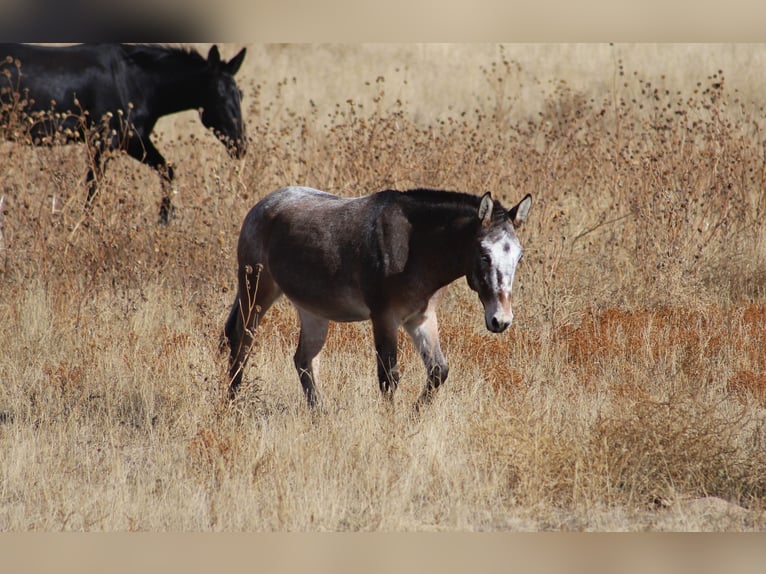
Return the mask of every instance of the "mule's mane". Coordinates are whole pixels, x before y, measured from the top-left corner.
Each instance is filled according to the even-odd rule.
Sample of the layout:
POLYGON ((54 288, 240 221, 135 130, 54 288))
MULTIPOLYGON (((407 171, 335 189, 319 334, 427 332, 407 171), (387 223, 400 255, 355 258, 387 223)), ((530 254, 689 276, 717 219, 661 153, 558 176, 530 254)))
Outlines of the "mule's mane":
POLYGON ((128 58, 141 65, 169 65, 176 66, 180 65, 187 66, 191 65, 196 66, 204 66, 207 60, 195 50, 190 48, 143 44, 136 45, 122 44, 121 48, 128 58))
MULTIPOLYGON (((475 218, 481 201, 480 196, 462 192, 423 188, 417 188, 409 190, 389 193, 395 193, 402 199, 404 204, 409 206, 411 216, 421 217, 434 223, 441 219, 450 220, 464 216, 475 218)), ((506 217, 506 210, 499 201, 494 199, 495 208, 492 215, 493 220, 499 221, 506 217)))
POLYGON ((393 190, 386 190, 378 194, 380 205, 388 203, 397 204, 401 207, 411 223, 429 227, 447 225, 452 225, 458 220, 466 220, 473 221, 476 217, 480 198, 467 193, 425 188, 418 188, 403 191, 393 190))
POLYGON ((418 188, 399 192, 405 197, 417 203, 422 203, 431 206, 437 204, 460 209, 469 206, 477 209, 480 202, 480 198, 474 195, 468 193, 425 188, 418 188))

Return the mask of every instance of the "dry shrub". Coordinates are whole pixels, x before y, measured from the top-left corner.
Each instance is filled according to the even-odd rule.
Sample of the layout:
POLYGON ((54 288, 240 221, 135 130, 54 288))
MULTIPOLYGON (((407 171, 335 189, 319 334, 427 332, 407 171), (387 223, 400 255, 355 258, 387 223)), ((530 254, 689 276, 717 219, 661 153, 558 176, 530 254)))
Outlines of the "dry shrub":
POLYGON ((596 314, 591 311, 577 327, 565 327, 561 329, 560 338, 567 343, 569 356, 572 365, 587 370, 599 369, 599 365, 616 357, 624 357, 629 363, 632 356, 645 360, 661 361, 670 354, 680 357, 679 370, 690 376, 698 376, 705 367, 704 361, 715 361, 732 347, 752 344, 749 340, 745 342, 730 339, 731 318, 716 307, 707 307, 700 311, 684 308, 662 308, 652 311, 645 310, 627 311, 611 308, 596 314))
POLYGON ((756 372, 750 369, 745 369, 736 372, 732 378, 728 381, 728 388, 746 404, 754 402, 762 406, 766 406, 766 373, 763 371, 756 372))
POLYGON ((760 304, 741 308, 661 308, 654 311, 608 309, 602 312, 588 312, 579 325, 559 328, 555 335, 556 344, 548 347, 537 342, 535 354, 524 350, 529 343, 516 336, 501 346, 488 339, 471 345, 484 351, 473 355, 474 364, 481 369, 491 392, 492 406, 470 430, 483 447, 475 453, 475 462, 489 475, 499 474, 509 497, 522 505, 591 508, 595 505, 648 508, 681 498, 713 496, 758 508, 762 505, 766 464, 762 450, 764 438, 762 381, 754 373, 763 373, 764 306, 760 304))
POLYGON ((603 459, 606 501, 624 504, 648 504, 674 500, 680 496, 689 497, 715 496, 745 504, 761 501, 765 493, 766 459, 763 454, 764 436, 763 422, 755 420, 746 408, 731 409, 689 397, 673 398, 665 402, 638 401, 626 408, 620 417, 605 417, 595 427, 591 440, 592 452, 603 459))

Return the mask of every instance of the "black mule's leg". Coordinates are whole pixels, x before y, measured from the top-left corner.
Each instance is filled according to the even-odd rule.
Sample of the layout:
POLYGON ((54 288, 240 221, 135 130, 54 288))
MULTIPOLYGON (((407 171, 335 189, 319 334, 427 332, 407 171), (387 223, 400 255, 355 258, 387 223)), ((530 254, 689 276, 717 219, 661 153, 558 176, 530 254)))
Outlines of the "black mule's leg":
POLYGON ((165 159, 152 143, 148 137, 142 139, 135 137, 129 140, 127 147, 127 153, 132 157, 156 170, 160 176, 163 193, 160 205, 159 216, 159 222, 164 225, 168 223, 173 216, 174 210, 172 203, 174 172, 172 167, 168 165, 165 159))
POLYGON ((174 175, 173 168, 168 165, 164 165, 164 171, 159 171, 162 185, 163 193, 160 205, 159 216, 159 222, 164 225, 168 224, 175 214, 175 208, 172 204, 173 185, 174 175))
POLYGON ((99 149, 95 149, 91 158, 89 169, 86 176, 86 183, 87 195, 85 207, 87 212, 92 208, 94 200, 99 190, 99 187, 103 179, 107 159, 99 149))

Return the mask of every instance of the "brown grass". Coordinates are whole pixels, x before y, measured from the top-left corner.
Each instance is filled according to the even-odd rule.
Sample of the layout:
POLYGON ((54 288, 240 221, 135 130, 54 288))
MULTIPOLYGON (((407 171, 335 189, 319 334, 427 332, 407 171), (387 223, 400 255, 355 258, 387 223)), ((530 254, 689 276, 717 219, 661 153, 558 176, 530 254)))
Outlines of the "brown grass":
MULTIPOLYGON (((127 157, 114 157, 92 214, 84 218, 85 146, 30 147, 22 142, 0 142, 0 232, 0 454, 0 530, 525 530, 762 529, 766 481, 766 270, 763 216, 766 164, 759 85, 730 85, 729 76, 743 77, 734 57, 692 78, 673 76, 636 56, 642 48, 601 46, 562 48, 474 46, 427 47, 251 46, 243 81, 252 147, 245 160, 234 161, 193 116, 182 115, 161 126, 158 146, 175 165, 177 218, 166 229, 155 224, 161 192, 157 175, 127 157), (482 193, 489 188, 508 203, 531 191, 535 200, 530 220, 520 232, 527 254, 517 276, 515 327, 499 337, 485 331, 477 298, 461 280, 448 290, 440 310, 442 344, 451 365, 450 378, 431 408, 417 422, 410 419, 410 407, 424 384, 423 368, 409 340, 400 339, 402 381, 392 413, 379 400, 369 324, 333 325, 322 361, 323 413, 307 413, 292 362, 298 324, 288 302, 277 303, 262 322, 241 397, 231 405, 224 400, 226 360, 218 351, 222 325, 234 295, 235 243, 244 213, 264 194, 284 184, 310 185, 345 195, 361 195, 388 187, 428 186, 482 193)), ((750 62, 763 56, 761 47, 697 47, 715 61, 750 50, 750 62)))

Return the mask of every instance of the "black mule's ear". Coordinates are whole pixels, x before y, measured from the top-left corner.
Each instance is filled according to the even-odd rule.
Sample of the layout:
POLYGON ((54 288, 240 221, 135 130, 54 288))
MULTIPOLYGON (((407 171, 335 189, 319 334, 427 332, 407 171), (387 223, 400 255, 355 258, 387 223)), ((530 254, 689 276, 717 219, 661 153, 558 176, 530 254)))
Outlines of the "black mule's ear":
POLYGON ((220 54, 217 45, 214 45, 210 48, 207 59, 209 64, 213 66, 218 66, 221 62, 220 54))
POLYGON ((246 54, 246 48, 242 48, 239 53, 230 60, 226 65, 226 70, 230 75, 235 75, 239 69, 243 61, 246 54))
POLYGON ((478 217, 481 221, 483 227, 487 227, 490 225, 492 218, 492 214, 494 203, 490 192, 487 192, 482 196, 478 211, 478 217))
POLYGON ((520 202, 509 210, 508 211, 508 216, 514 226, 517 227, 521 225, 527 218, 531 207, 532 201, 531 195, 527 194, 520 202))

